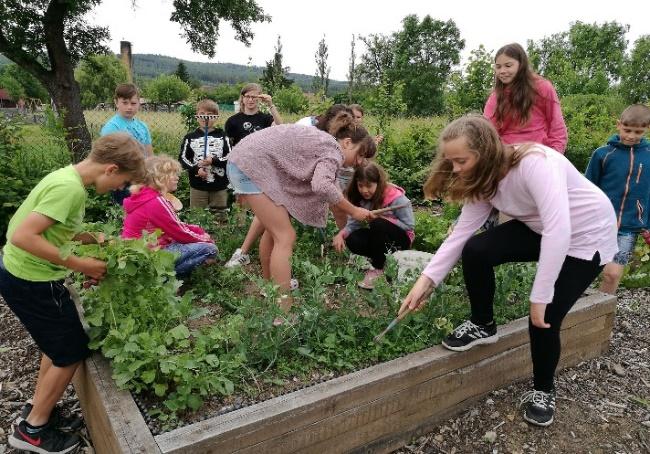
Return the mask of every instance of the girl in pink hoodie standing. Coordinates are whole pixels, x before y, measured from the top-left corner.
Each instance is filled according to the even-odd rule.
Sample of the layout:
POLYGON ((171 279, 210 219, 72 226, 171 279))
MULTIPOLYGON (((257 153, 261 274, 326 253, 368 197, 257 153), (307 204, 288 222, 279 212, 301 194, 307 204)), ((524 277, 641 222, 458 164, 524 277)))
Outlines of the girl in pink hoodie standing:
POLYGON ((132 195, 124 200, 123 205, 126 213, 121 237, 126 239, 133 238, 141 238, 143 231, 150 233, 160 229, 161 234, 158 238, 158 246, 169 251, 180 254, 175 263, 175 271, 179 277, 185 277, 196 267, 207 262, 213 262, 217 254, 218 250, 210 236, 199 225, 186 224, 179 219, 171 203, 162 195, 176 190, 181 166, 177 161, 167 156, 156 156, 147 160, 145 164, 147 170, 144 186, 136 186, 131 189, 132 195))
POLYGON ((495 58, 495 77, 494 88, 485 105, 484 114, 494 125, 502 141, 507 144, 514 144, 530 142, 541 143, 561 153, 565 152, 567 141, 567 129, 565 125, 558 96, 551 82, 532 72, 525 50, 517 42, 503 46, 497 52, 495 58))
POLYGON ((388 211, 368 223, 367 228, 359 221, 349 216, 346 226, 333 238, 333 244, 336 250, 340 252, 347 246, 351 252, 369 258, 373 268, 367 271, 363 280, 358 283, 360 287, 369 290, 373 289, 375 280, 382 275, 386 259, 386 253, 395 250, 402 250, 409 249, 414 239, 414 229, 415 221, 412 206, 403 189, 389 182, 385 172, 379 165, 371 162, 356 169, 347 189, 348 198, 353 205, 372 210, 393 207, 393 211, 388 211))

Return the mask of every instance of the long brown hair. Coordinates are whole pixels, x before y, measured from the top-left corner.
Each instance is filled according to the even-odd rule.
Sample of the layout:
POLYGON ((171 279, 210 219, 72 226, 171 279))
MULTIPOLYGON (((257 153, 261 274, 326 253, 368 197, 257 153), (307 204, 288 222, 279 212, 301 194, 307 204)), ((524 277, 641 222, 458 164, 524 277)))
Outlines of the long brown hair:
POLYGON ((495 70, 494 87, 497 103, 495 118, 498 125, 503 125, 506 121, 510 121, 520 125, 525 125, 530 119, 531 110, 533 106, 537 95, 537 91, 535 87, 536 81, 539 77, 531 68, 529 62, 526 52, 520 44, 516 43, 511 43, 500 48, 495 55, 495 63, 497 58, 503 54, 518 61, 519 65, 518 71, 513 80, 507 86, 500 81, 495 70))
POLYGON ((371 209, 377 209, 382 207, 385 189, 389 183, 387 175, 381 166, 373 162, 370 162, 362 166, 357 167, 347 189, 347 195, 348 199, 353 205, 360 206, 361 202, 365 200, 360 193, 358 187, 359 182, 377 183, 376 191, 370 200, 371 204, 371 209))
POLYGON ((376 145, 374 140, 363 126, 359 125, 352 114, 347 109, 339 112, 328 122, 327 131, 338 140, 346 138, 351 139, 352 143, 359 146, 358 155, 365 158, 372 158, 376 152, 376 145))
POLYGON ((532 149, 533 144, 525 144, 516 148, 504 145, 501 141, 497 132, 491 122, 481 115, 467 115, 456 120, 447 125, 440 135, 438 151, 432 165, 430 174, 424 186, 425 196, 429 199, 443 199, 455 202, 464 202, 490 199, 495 195, 500 181, 510 168, 517 166, 525 154, 532 149), (445 158, 443 150, 446 143, 459 138, 464 138, 470 151, 476 154, 478 159, 470 175, 465 177, 461 177, 453 173, 453 164, 445 158))

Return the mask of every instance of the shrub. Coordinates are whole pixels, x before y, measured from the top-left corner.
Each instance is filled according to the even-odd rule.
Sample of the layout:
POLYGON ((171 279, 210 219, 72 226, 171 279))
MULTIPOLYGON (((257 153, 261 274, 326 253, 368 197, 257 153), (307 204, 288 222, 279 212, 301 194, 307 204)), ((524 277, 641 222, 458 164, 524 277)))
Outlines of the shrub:
POLYGON ((296 114, 305 112, 309 105, 309 102, 307 98, 299 87, 295 85, 291 85, 291 86, 277 90, 273 97, 274 104, 283 112, 292 113, 296 114))
POLYGON ((566 152, 566 156, 576 167, 581 172, 585 171, 589 160, 594 150, 606 143, 607 139, 615 130, 616 121, 625 106, 623 99, 617 96, 597 95, 568 95, 561 99, 563 113, 568 131, 568 142, 566 152))

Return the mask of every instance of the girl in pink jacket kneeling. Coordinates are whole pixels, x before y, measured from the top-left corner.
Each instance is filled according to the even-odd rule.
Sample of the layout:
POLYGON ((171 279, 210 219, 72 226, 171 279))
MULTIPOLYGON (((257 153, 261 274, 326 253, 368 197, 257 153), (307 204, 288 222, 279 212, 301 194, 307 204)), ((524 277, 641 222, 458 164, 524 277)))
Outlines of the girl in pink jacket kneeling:
POLYGON ((175 263, 175 271, 179 277, 186 277, 196 267, 207 262, 213 262, 218 252, 217 248, 210 236, 198 225, 186 224, 179 219, 171 203, 162 195, 176 191, 181 167, 177 161, 167 156, 156 156, 146 160, 146 184, 142 186, 135 186, 131 188, 132 195, 124 200, 123 205, 126 213, 121 237, 126 239, 133 238, 141 238, 143 230, 149 233, 160 230, 161 234, 158 238, 158 246, 169 251, 180 254, 175 263))

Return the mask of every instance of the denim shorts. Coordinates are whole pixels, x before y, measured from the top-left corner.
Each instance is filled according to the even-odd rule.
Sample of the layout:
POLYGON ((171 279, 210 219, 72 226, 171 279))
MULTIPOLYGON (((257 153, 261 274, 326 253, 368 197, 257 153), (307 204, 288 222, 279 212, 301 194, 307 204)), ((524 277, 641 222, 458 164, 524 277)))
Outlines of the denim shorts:
POLYGON ((55 281, 37 282, 29 281, 13 276, 4 266, 0 255, 0 293, 8 306, 24 326, 40 350, 51 359, 54 366, 63 367, 74 364, 88 357, 91 353, 88 347, 89 339, 84 330, 74 303, 67 288, 63 285, 63 281, 55 281))
POLYGON ((638 233, 629 232, 623 233, 619 232, 617 236, 618 249, 619 249, 618 253, 614 257, 613 262, 619 265, 623 266, 628 264, 632 258, 638 235, 638 233))
POLYGON ((262 190, 250 180, 248 176, 241 171, 237 166, 230 161, 228 161, 226 169, 228 179, 233 189, 235 194, 247 195, 256 194, 262 194, 262 190))

